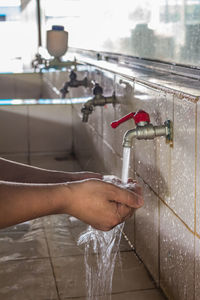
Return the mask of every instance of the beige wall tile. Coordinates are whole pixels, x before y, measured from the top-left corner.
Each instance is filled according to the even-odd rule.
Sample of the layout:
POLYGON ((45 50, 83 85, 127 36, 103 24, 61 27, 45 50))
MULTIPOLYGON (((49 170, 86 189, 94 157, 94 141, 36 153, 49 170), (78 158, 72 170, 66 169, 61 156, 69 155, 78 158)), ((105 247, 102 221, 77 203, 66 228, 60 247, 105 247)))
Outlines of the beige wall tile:
POLYGON ((190 102, 186 99, 182 99, 174 98, 174 140, 171 159, 171 197, 168 202, 170 206, 181 218, 193 231, 194 229, 194 215, 195 193, 195 130, 196 108, 196 104, 190 102))
POLYGON ((30 141, 30 152, 45 152, 63 151, 70 152, 72 148, 72 116, 71 105, 46 105, 42 106, 39 105, 35 106, 29 106, 30 141))
MULTIPOLYGON (((114 120, 115 116, 115 110, 113 105, 111 104, 106 104, 102 109, 102 122, 103 126, 102 131, 103 139, 108 143, 114 148, 115 146, 115 136, 114 131, 110 125, 110 123, 114 120)), ((103 94, 105 97, 109 97, 112 96, 115 88, 115 75, 109 72, 103 72, 102 79, 103 94)))
POLYGON ((15 98, 15 92, 14 77, 10 75, 2 75, 1 73, 0 78, 0 99, 11 99, 15 98))
POLYGON ((100 107, 96 106, 98 107, 95 107, 92 113, 92 114, 89 115, 89 119, 88 122, 95 130, 100 136, 103 136, 103 112, 104 108, 100 107))
MULTIPOLYGON (((126 235, 128 238, 128 239, 133 246, 135 250, 135 216, 133 213, 133 216, 127 220, 125 221, 124 228, 123 230, 126 235)), ((131 244, 130 246, 126 240, 128 247, 129 251, 131 248, 131 244)))
POLYGON ((185 226, 173 213, 170 209, 168 209, 165 205, 161 203, 160 216, 160 266, 161 278, 160 282, 161 286, 164 290, 169 298, 169 299, 184 300, 190 300, 194 299, 194 236, 185 226))
POLYGON ((1 135, 0 142, 0 153, 15 154, 20 152, 25 153, 28 151, 28 145, 27 141, 28 133, 28 128, 27 107, 25 106, 1 106, 0 111, 0 137, 1 135))
MULTIPOLYGON (((158 137, 160 138, 156 138, 157 148, 157 164, 158 174, 157 172, 158 180, 158 193, 161 198, 168 203, 171 195, 171 147, 170 145, 166 143, 166 139, 163 137, 158 137)), ((173 125, 173 95, 170 94, 160 93, 158 98, 157 96, 157 105, 156 103, 157 111, 157 123, 162 124, 167 120, 171 120, 173 125)))
MULTIPOLYGON (((158 192, 158 172, 157 168, 156 145, 156 139, 152 140, 135 140, 135 170, 146 182, 155 192, 158 192)), ((137 111, 141 109, 145 111, 149 114, 152 125, 160 125, 160 121, 157 117, 159 112, 157 108, 157 99, 159 96, 159 92, 155 90, 145 87, 139 84, 135 84, 135 91, 134 96, 135 110, 137 111)))
POLYGON ((103 146, 102 137, 98 135, 96 131, 94 129, 90 124, 86 123, 83 124, 81 120, 80 114, 73 108, 73 139, 75 150, 76 155, 83 169, 86 170, 94 171, 99 172, 105 172, 103 153, 103 146))
POLYGON ((197 162, 196 168, 197 166, 196 183, 196 230, 199 235, 200 235, 200 102, 198 102, 197 107, 197 160, 196 164, 197 162))
POLYGON ((2 157, 9 160, 25 164, 28 164, 28 153, 23 153, 13 154, 9 154, 5 153, 7 154, 2 154, 1 157, 2 157))
POLYGON ((195 237, 195 298, 196 300, 200 299, 200 241, 199 237, 195 237))
POLYGON ((73 106, 73 143, 76 156, 80 163, 82 168, 85 169, 87 165, 88 159, 89 161, 92 153, 89 144, 90 146, 90 138, 89 133, 87 130, 87 125, 85 124, 82 125, 81 119, 75 108, 73 106))
POLYGON ((121 178, 121 173, 122 163, 121 159, 116 153, 112 147, 104 140, 103 141, 103 163, 105 167, 105 171, 107 174, 116 176, 120 178, 121 178))
MULTIPOLYGON (((133 82, 128 80, 124 80, 122 76, 116 76, 116 82, 115 86, 117 102, 118 102, 115 107, 115 115, 113 120, 118 120, 130 112, 135 110, 134 107, 134 84, 133 82), (120 83, 122 81, 125 83, 120 83)), ((121 124, 120 126, 115 129, 113 129, 115 136, 115 148, 118 155, 122 156, 123 152, 123 148, 122 145, 123 141, 123 137, 126 131, 135 127, 135 124, 133 120, 130 120, 126 122, 121 124)), ((133 140, 133 144, 134 146, 134 142, 133 140)))
POLYGON ((143 191, 144 201, 144 206, 136 211, 135 216, 135 239, 136 251, 142 259, 157 283, 159 285, 159 264, 158 266, 159 248, 159 201, 155 194, 149 189, 148 185, 145 185, 143 181, 138 177, 138 181, 141 186, 143 191))
POLYGON ((35 99, 42 98, 42 75, 39 73, 34 73, 32 74, 20 74, 14 75, 13 74, 14 78, 15 98, 20 98, 24 99, 28 98, 35 99))

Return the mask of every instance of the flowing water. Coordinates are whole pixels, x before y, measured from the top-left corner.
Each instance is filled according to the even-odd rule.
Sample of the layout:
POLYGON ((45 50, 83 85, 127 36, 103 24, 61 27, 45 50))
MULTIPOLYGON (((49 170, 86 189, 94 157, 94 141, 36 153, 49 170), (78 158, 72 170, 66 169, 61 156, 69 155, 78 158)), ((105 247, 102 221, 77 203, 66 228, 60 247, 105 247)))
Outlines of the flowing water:
POLYGON ((127 184, 128 181, 129 171, 130 158, 130 154, 131 148, 129 147, 124 147, 123 150, 123 159, 122 174, 122 183, 127 184))
POLYGON ((85 248, 85 256, 84 256, 86 271, 86 279, 87 299, 90 300, 110 300, 112 291, 112 282, 115 263, 119 248, 121 238, 121 234, 124 224, 120 224, 113 229, 107 232, 100 231, 93 228, 89 226, 86 232, 81 235, 78 241, 78 245, 84 244, 85 248))
MULTIPOLYGON (((78 245, 84 245, 85 249, 85 254, 84 258, 86 271, 86 278, 87 300, 110 300, 112 291, 112 282, 116 259, 119 249, 124 223, 117 225, 114 229, 107 232, 100 231, 93 228, 90 225, 87 230, 81 234, 78 241, 78 245)), ((123 158, 122 179, 122 183, 126 184, 128 180, 128 175, 130 156, 130 148, 124 148, 123 158)), ((115 182, 115 176, 105 176, 104 181, 115 182)))

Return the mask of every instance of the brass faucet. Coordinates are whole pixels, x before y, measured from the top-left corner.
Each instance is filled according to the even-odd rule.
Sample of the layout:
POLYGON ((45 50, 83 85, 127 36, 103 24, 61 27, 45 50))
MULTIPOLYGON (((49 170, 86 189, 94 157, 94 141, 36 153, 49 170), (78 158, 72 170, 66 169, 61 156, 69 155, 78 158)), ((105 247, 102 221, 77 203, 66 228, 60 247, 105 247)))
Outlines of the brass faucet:
POLYGON ((60 91, 63 99, 64 97, 65 99, 66 94, 69 92, 68 88, 71 87, 75 88, 81 86, 87 87, 88 85, 88 80, 86 76, 83 80, 77 80, 77 74, 72 70, 70 73, 69 78, 70 76, 70 81, 67 81, 64 85, 62 89, 60 91))
POLYGON ((89 115, 93 112, 95 106, 103 106, 107 104, 111 104, 115 105, 116 103, 116 99, 115 92, 113 92, 113 95, 109 97, 105 97, 103 94, 103 90, 101 86, 97 83, 95 83, 95 86, 93 90, 94 97, 87 101, 83 106, 81 110, 81 111, 83 115, 82 121, 84 122, 88 122, 89 115))
POLYGON ((171 144, 172 144, 173 138, 173 134, 172 121, 169 120, 165 121, 163 125, 155 126, 150 123, 150 119, 149 114, 144 111, 140 110, 137 112, 132 112, 125 116, 119 120, 111 123, 112 128, 116 128, 117 127, 122 123, 132 118, 134 119, 136 126, 136 128, 127 131, 124 136, 123 141, 123 147, 131 147, 133 138, 135 138, 139 140, 146 139, 144 140, 153 139, 159 136, 165 136, 167 142, 171 144))

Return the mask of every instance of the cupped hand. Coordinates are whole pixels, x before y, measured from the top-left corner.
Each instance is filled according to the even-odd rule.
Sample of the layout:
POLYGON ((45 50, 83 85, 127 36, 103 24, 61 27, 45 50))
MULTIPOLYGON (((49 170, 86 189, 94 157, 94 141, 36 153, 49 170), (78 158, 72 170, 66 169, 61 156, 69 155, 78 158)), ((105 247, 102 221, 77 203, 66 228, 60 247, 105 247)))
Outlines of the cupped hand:
POLYGON ((69 183, 67 186, 70 192, 70 199, 67 203, 65 210, 65 212, 76 217, 85 222, 89 224, 95 228, 100 230, 107 231, 111 229, 128 218, 132 216, 134 210, 139 208, 144 204, 143 199, 140 190, 132 185, 131 190, 124 187, 120 187, 112 183, 105 182, 101 180, 97 179, 89 179, 82 181, 69 183))

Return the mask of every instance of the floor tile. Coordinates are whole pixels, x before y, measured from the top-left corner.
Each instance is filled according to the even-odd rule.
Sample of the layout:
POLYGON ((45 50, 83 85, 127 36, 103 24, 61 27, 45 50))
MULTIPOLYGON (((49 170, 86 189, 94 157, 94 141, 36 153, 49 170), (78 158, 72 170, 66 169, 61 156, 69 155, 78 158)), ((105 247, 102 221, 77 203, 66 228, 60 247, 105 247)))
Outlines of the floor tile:
POLYGON ((119 294, 113 294, 112 296, 112 300, 148 300, 162 300, 167 299, 160 293, 161 292, 155 289, 151 289, 153 290, 147 290, 131 292, 119 294))
POLYGON ((8 227, 4 229, 0 229, 0 233, 3 232, 9 232, 11 231, 16 232, 20 231, 21 232, 30 232, 30 231, 39 229, 43 228, 42 218, 38 218, 33 220, 24 222, 13 226, 8 227))
MULTIPOLYGON (((56 279, 61 299, 63 299, 67 296, 68 297, 82 297, 86 296, 85 281, 85 275, 84 256, 70 256, 65 258, 53 258, 53 264, 56 276, 56 279)), ((154 284, 148 275, 143 265, 137 259, 132 252, 122 252, 120 255, 121 259, 117 258, 114 274, 113 281, 113 292, 134 291, 132 290, 142 289, 153 288, 154 284)), ((91 259, 96 259, 92 255, 91 259)))
POLYGON ((16 154, 2 154, 1 157, 12 161, 18 162, 24 164, 28 164, 28 153, 20 153, 16 154))
MULTIPOLYGON (((112 300, 163 300, 167 299, 161 293, 161 292, 155 289, 151 289, 149 290, 145 290, 130 292, 121 293, 117 294, 112 294, 111 299, 112 300)), ((65 298, 62 300, 79 300, 87 300, 87 298, 86 297, 82 297, 80 298, 65 298)), ((109 298, 101 297, 97 300, 106 300, 109 298)))
POLYGON ((54 215, 46 216, 42 218, 41 219, 43 223, 43 225, 45 229, 49 229, 57 227, 64 227, 69 226, 69 219, 68 221, 69 216, 65 214, 58 214, 54 215))
POLYGON ((50 254, 53 257, 63 257, 71 255, 79 255, 84 254, 83 250, 79 247, 77 245, 76 241, 73 237, 70 231, 70 228, 66 227, 55 227, 57 228, 52 228, 48 230, 45 230, 48 244, 49 248, 50 254))
POLYGON ((23 261, 7 262, 1 263, 0 272, 0 299, 5 300, 48 300, 52 300, 57 299, 57 294, 55 284, 49 259, 42 259, 38 260, 27 260, 23 261))
MULTIPOLYGON (((112 300, 151 300, 163 300, 167 299, 163 296, 159 290, 153 289, 149 289, 151 290, 147 290, 123 293, 116 294, 112 294, 111 299, 112 300)), ((65 298, 62 300, 83 300, 87 300, 87 298, 83 297, 79 298, 65 298)), ((107 300, 108 298, 103 297, 99 297, 99 299, 97 300, 107 300)))
POLYGON ((36 258, 48 257, 49 256, 46 242, 44 233, 42 229, 26 232, 22 231, 22 232, 18 231, 14 232, 13 231, 7 232, 1 232, 0 235, 0 263, 6 261, 19 259, 36 258))

